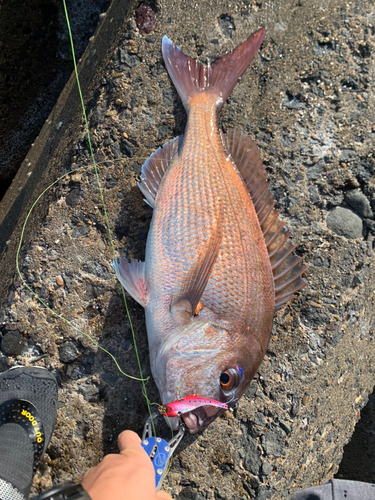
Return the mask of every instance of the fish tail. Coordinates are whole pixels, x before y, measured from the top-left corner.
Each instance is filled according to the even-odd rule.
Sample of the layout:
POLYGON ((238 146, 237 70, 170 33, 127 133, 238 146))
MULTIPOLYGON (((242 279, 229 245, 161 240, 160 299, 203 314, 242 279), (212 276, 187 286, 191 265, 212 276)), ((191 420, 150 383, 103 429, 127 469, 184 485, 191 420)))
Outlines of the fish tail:
POLYGON ((236 84, 251 62, 263 41, 265 34, 265 27, 254 33, 244 42, 231 52, 223 56, 210 65, 206 66, 184 54, 181 49, 176 46, 165 36, 163 37, 162 46, 163 57, 169 74, 187 111, 189 108, 189 97, 197 93, 208 92, 216 93, 218 97, 217 102, 217 108, 219 112, 221 107, 232 91, 236 84))

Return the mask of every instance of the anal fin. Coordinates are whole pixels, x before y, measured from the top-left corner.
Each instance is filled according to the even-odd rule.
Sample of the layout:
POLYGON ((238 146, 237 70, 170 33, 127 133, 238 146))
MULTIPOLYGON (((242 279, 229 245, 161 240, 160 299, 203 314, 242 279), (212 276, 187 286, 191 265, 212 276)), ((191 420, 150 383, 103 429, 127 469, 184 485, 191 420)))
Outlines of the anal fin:
POLYGON ((177 136, 155 151, 144 164, 142 168, 142 173, 138 185, 144 196, 148 204, 154 209, 156 195, 160 184, 164 175, 174 158, 178 156, 179 143, 182 136, 177 136))
POLYGON ((300 278, 307 268, 299 263, 301 259, 292 253, 295 248, 288 239, 291 234, 284 229, 284 223, 279 217, 280 212, 274 209, 275 202, 268 188, 267 175, 257 147, 254 141, 245 134, 234 129, 230 129, 226 134, 221 134, 224 147, 230 155, 252 199, 265 240, 274 277, 275 291, 275 308, 280 307, 294 297, 294 293, 302 288, 307 284, 300 278))
POLYGON ((116 276, 125 289, 138 303, 144 307, 146 306, 147 298, 147 290, 145 276, 145 264, 144 262, 132 259, 129 263, 128 260, 123 258, 118 258, 118 265, 114 259, 112 266, 116 272, 116 276))

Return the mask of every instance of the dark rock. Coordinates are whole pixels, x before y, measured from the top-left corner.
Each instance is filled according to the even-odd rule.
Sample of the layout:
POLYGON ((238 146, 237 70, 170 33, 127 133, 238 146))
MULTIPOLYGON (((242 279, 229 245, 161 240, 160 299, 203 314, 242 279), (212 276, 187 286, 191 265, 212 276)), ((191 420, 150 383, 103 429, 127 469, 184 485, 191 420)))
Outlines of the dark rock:
POLYGON ((353 282, 355 285, 363 283, 368 275, 370 270, 368 266, 366 266, 355 276, 353 282))
POLYGON ((83 396, 86 401, 91 402, 97 402, 99 399, 99 387, 98 387, 94 384, 82 384, 79 389, 79 391, 83 396))
POLYGON ((256 498, 258 500, 265 500, 272 497, 272 496, 275 492, 276 491, 272 488, 270 488, 265 485, 261 484, 259 487, 256 498))
POLYGON ((75 207, 79 202, 81 199, 80 190, 77 186, 77 188, 74 188, 67 194, 66 199, 66 203, 68 206, 75 207))
POLYGON ((115 142, 110 145, 110 147, 111 151, 114 156, 115 159, 117 159, 121 157, 122 156, 120 150, 120 148, 117 142, 115 142))
POLYGON ((286 434, 290 434, 291 430, 291 428, 289 424, 283 421, 280 421, 279 424, 280 426, 286 434))
POLYGON ((247 442, 243 450, 240 451, 240 455, 243 461, 244 468, 253 474, 258 475, 262 463, 260 458, 260 454, 257 447, 257 441, 250 436, 247 436, 247 442))
POLYGON ((59 358, 62 363, 68 364, 73 362, 79 357, 79 353, 76 346, 73 342, 69 341, 67 341, 62 344, 59 348, 59 358))
POLYGON ((169 136, 171 133, 171 127, 167 125, 164 125, 159 128, 158 136, 158 140, 162 140, 169 136))
POLYGON ((103 142, 103 146, 108 147, 106 146, 110 146, 113 142, 114 141, 110 138, 109 137, 105 138, 103 142))
POLYGON ((164 88, 162 93, 163 99, 163 105, 164 107, 169 108, 173 106, 173 92, 171 87, 166 87, 168 88, 164 88))
POLYGON ((366 197, 361 191, 355 190, 349 190, 345 195, 345 200, 360 216, 365 218, 369 218, 373 217, 373 214, 369 200, 366 197))
POLYGON ((87 263, 86 265, 82 266, 82 271, 92 274, 100 278, 105 279, 110 279, 113 275, 108 271, 107 267, 96 261, 92 261, 94 262, 87 263))
POLYGON ((317 180, 322 175, 325 170, 325 165, 323 160, 321 160, 313 166, 306 169, 306 177, 310 180, 317 180))
POLYGON ((275 457, 279 457, 284 454, 285 444, 285 433, 281 428, 277 428, 274 430, 269 431, 266 435, 262 436, 262 445, 267 455, 272 455, 275 457))
POLYGON ((90 227, 86 225, 81 225, 73 228, 72 235, 73 238, 78 238, 76 237, 84 236, 90 232, 90 227))
POLYGON ((273 469, 272 465, 268 462, 263 462, 262 467, 262 474, 266 476, 272 475, 271 474, 273 469))
POLYGON ((313 54, 317 56, 324 56, 330 53, 335 47, 335 42, 333 41, 325 42, 315 41, 314 43, 313 50, 313 54))
POLYGON ((362 220, 352 210, 341 207, 337 207, 328 214, 326 219, 327 227, 332 231, 340 235, 350 239, 356 239, 362 237, 363 227, 362 220))
POLYGON ((122 153, 126 155, 126 156, 130 158, 133 157, 136 151, 136 149, 135 147, 131 142, 124 138, 122 138, 121 141, 120 148, 122 153))
POLYGON ((245 392, 246 396, 251 400, 253 399, 256 393, 257 389, 258 386, 256 381, 252 381, 248 387, 245 392))
POLYGON ((122 49, 119 49, 119 55, 121 63, 125 63, 126 65, 130 67, 134 67, 140 64, 140 59, 134 54, 129 54, 126 50, 122 49))
POLYGON ((318 189, 315 185, 311 185, 308 189, 309 194, 311 203, 314 204, 316 204, 320 202, 321 201, 318 189))
POLYGON ((0 373, 4 372, 10 368, 10 363, 7 357, 3 355, 0 352, 0 373))
POLYGON ((8 356, 16 356, 20 355, 23 351, 26 345, 26 341, 22 333, 17 330, 13 330, 15 331, 10 331, 5 334, 2 339, 1 345, 1 349, 4 354, 8 356))
POLYGON ((202 495, 199 491, 196 490, 191 487, 187 487, 183 488, 178 496, 178 500, 204 500, 206 497, 202 495))
POLYGON ((112 388, 115 386, 118 379, 118 376, 113 373, 109 371, 102 374, 101 373, 101 378, 103 382, 104 382, 112 388))
POLYGON ((348 77, 343 79, 342 78, 341 83, 342 87, 344 87, 353 91, 361 89, 360 88, 360 87, 356 81, 352 77, 348 77))
POLYGON ((289 109, 296 110, 306 109, 306 105, 302 102, 296 97, 290 94, 287 94, 287 97, 282 101, 282 105, 287 108, 289 109))
POLYGON ((233 20, 230 16, 226 15, 223 15, 218 18, 218 25, 223 34, 226 38, 232 38, 234 30, 235 30, 235 25, 233 20))

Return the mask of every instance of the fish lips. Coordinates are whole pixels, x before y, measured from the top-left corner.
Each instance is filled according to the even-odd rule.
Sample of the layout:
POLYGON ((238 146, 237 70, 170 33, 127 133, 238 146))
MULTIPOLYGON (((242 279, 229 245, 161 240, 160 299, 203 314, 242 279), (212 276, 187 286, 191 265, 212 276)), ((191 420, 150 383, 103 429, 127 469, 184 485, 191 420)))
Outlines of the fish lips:
POLYGON ((192 411, 182 415, 179 417, 165 417, 168 426, 172 427, 173 430, 177 430, 179 427, 181 419, 182 419, 185 425, 191 434, 195 434, 200 430, 206 427, 221 414, 225 412, 225 409, 211 406, 202 406, 192 411))

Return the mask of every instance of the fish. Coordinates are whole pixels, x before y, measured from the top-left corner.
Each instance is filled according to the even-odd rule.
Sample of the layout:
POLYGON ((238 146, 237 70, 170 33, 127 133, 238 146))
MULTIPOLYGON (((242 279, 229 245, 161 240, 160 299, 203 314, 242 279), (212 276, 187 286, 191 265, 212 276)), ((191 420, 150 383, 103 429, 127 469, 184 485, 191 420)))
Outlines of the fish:
POLYGON ((178 417, 185 413, 191 412, 193 410, 199 407, 206 406, 212 406, 228 410, 228 405, 219 401, 216 401, 211 399, 199 397, 196 393, 178 400, 159 406, 158 409, 161 414, 168 417, 178 417))
MULTIPOLYGON (((151 155, 144 164, 138 185, 153 213, 146 244, 145 261, 121 259, 114 266, 118 278, 129 294, 144 307, 149 348, 151 370, 163 404, 194 394, 223 403, 229 407, 235 406, 253 377, 263 359, 269 343, 275 309, 285 304, 306 284, 301 277, 306 268, 293 253, 295 247, 289 240, 291 233, 286 230, 270 193, 265 169, 255 142, 241 131, 230 129, 225 133, 218 127, 218 115, 225 101, 261 46, 266 30, 262 27, 234 50, 206 66, 186 55, 164 35, 162 42, 162 52, 166 68, 187 112, 187 122, 184 134, 169 141, 151 155)), ((203 405, 184 413, 179 417, 165 417, 176 430, 181 417, 190 433, 197 433, 225 411, 223 407, 203 405)))

